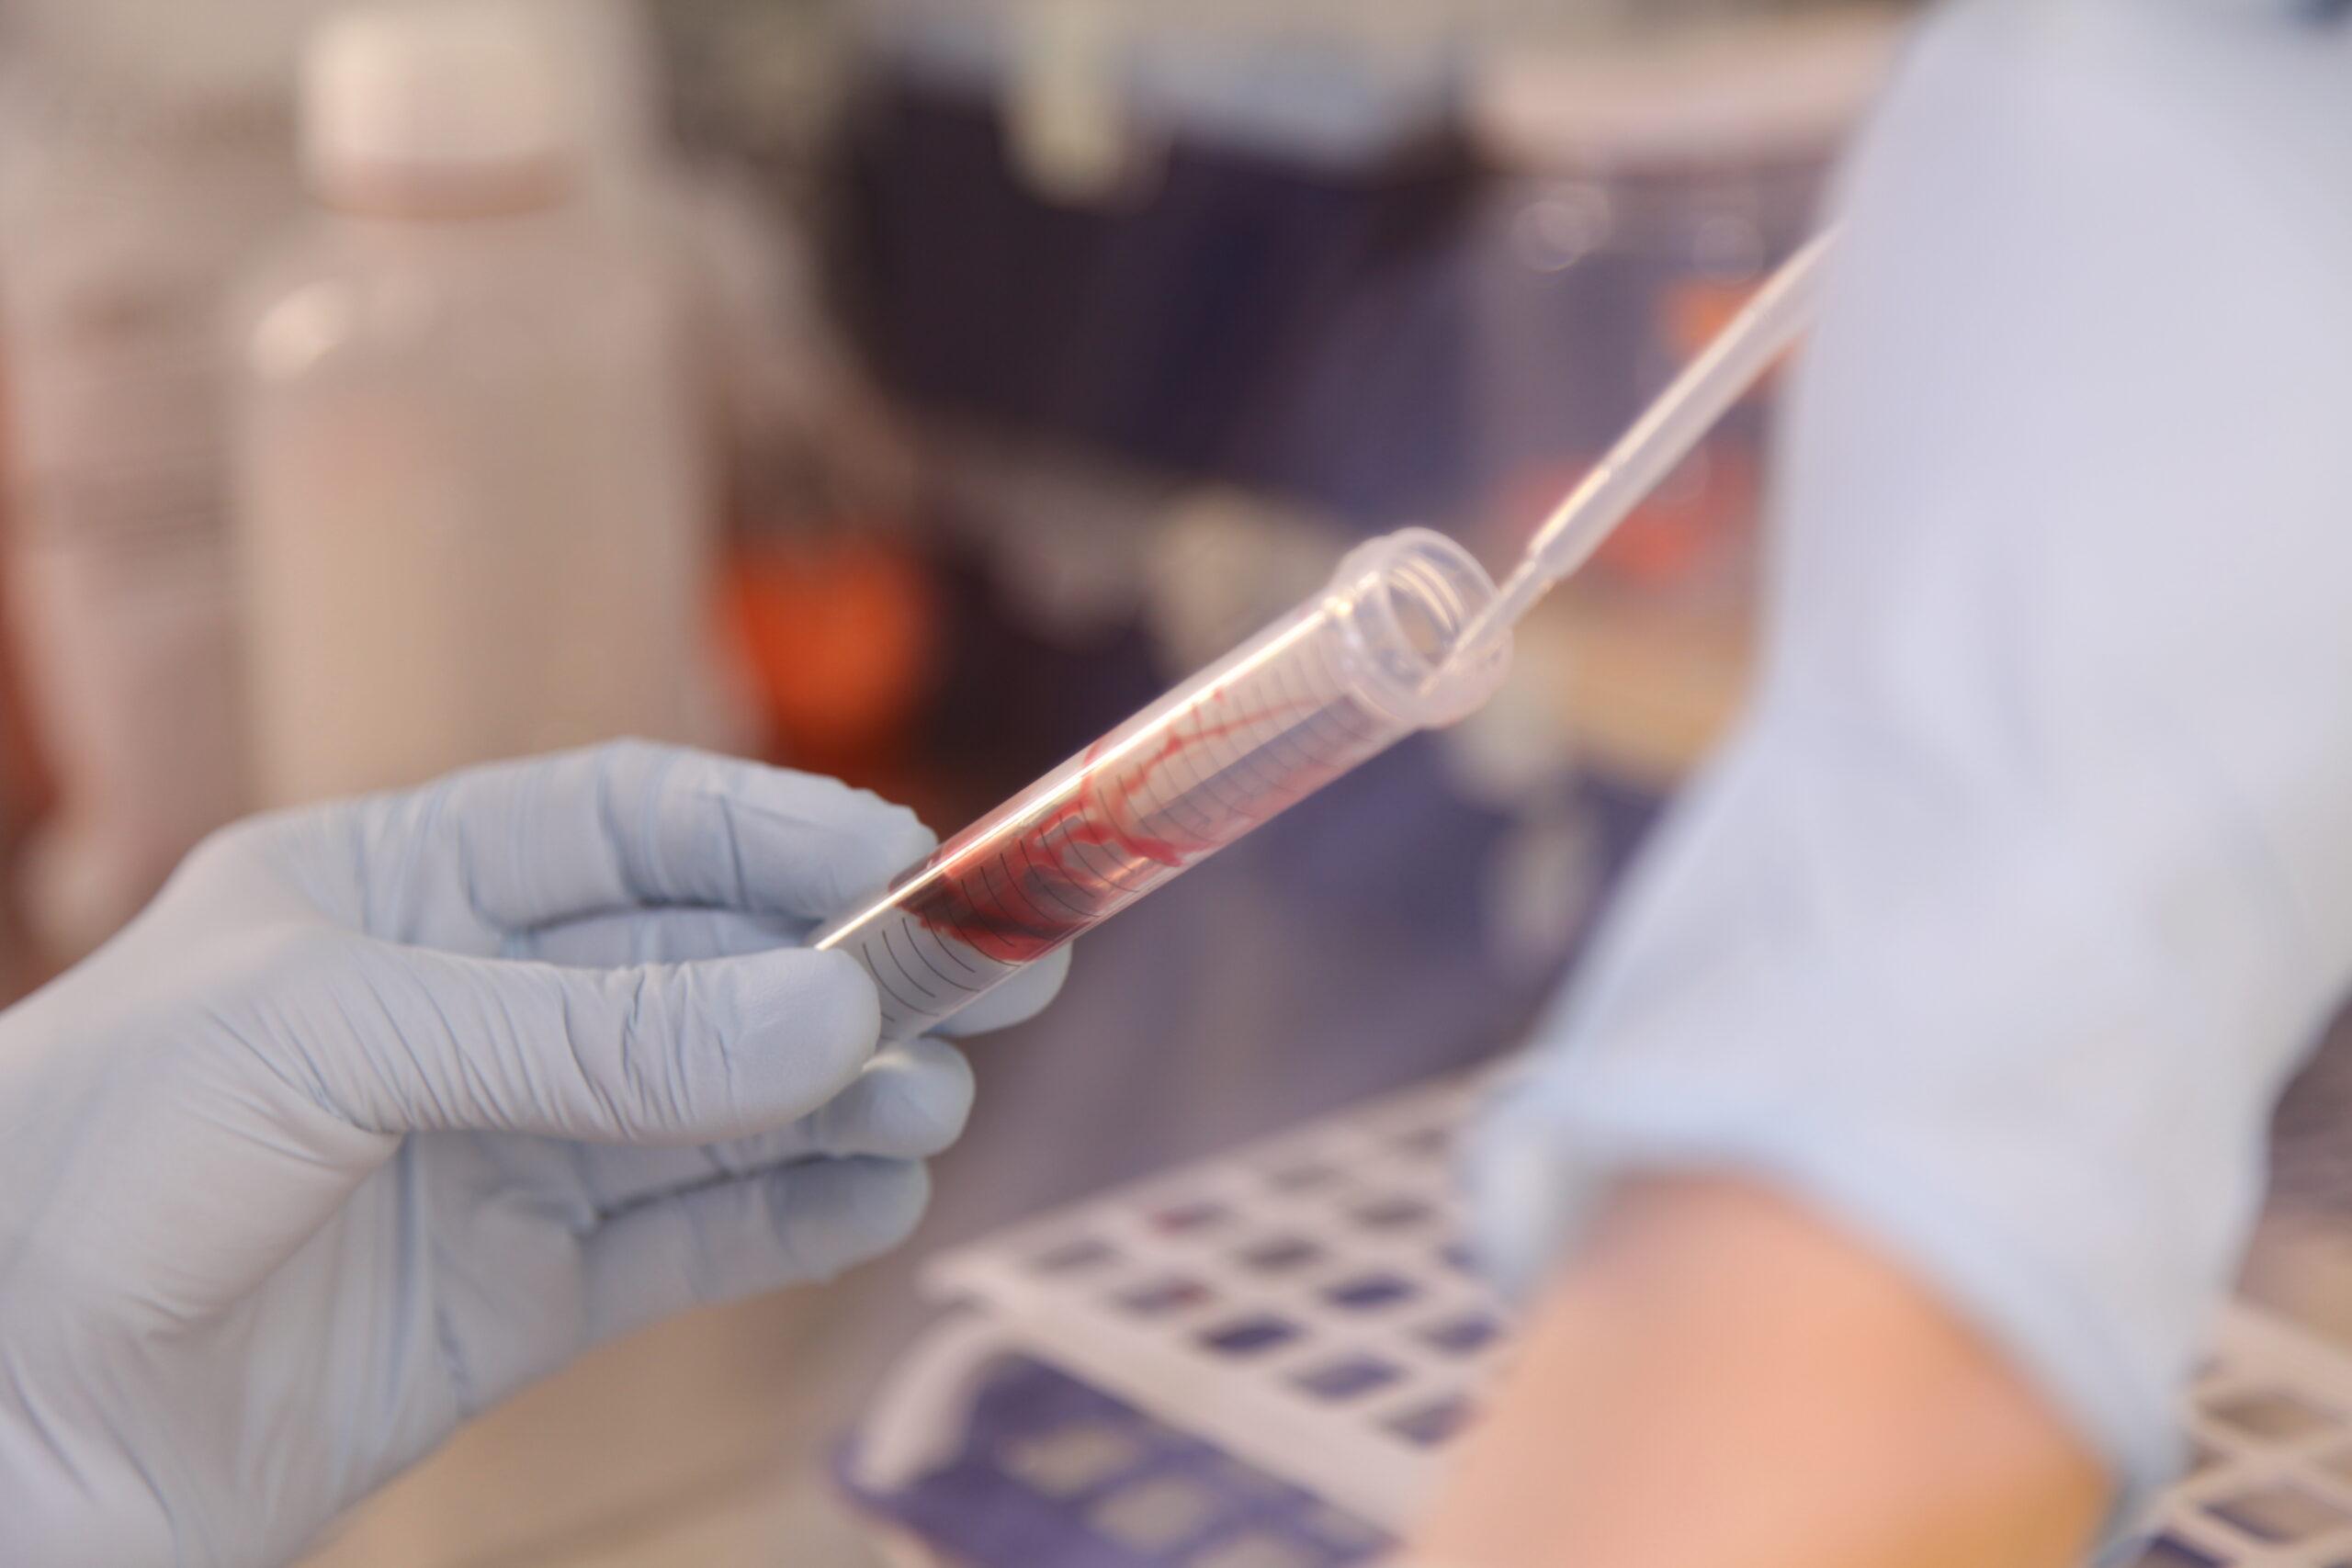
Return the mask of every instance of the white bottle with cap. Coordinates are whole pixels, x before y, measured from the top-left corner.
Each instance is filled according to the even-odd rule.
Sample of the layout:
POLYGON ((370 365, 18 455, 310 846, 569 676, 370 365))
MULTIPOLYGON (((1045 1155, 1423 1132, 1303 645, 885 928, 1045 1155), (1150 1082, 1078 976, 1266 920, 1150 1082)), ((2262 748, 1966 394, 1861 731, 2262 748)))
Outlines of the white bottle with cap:
POLYGON ((316 36, 304 70, 304 157, 319 215, 259 273, 241 315, 237 498, 254 781, 266 804, 282 804, 413 782, 464 763, 625 734, 705 739, 713 702, 704 626, 713 522, 707 448, 672 279, 661 250, 584 197, 577 141, 540 32, 522 12, 498 5, 432 5, 347 13, 316 36))

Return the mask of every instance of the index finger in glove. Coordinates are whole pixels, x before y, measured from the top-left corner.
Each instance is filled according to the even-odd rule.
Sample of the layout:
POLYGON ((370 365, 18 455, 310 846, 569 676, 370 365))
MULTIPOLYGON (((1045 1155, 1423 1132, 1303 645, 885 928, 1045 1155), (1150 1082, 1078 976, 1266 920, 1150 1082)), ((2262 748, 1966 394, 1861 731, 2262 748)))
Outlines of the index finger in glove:
POLYGON ((839 782, 682 749, 624 742, 547 758, 469 771, 420 792, 378 797, 359 807, 358 838, 368 896, 363 919, 370 934, 424 945, 475 947, 485 934, 509 933, 613 910, 673 906, 735 909, 814 921, 841 913, 929 852, 936 840, 910 812, 839 782))
POLYGON ((874 1055, 878 1014, 871 981, 845 954, 797 949, 692 964, 590 971, 369 943, 315 966, 311 987, 279 999, 275 1013, 299 1019, 311 1010, 334 1018, 356 1038, 356 1050, 296 1052, 291 1065, 311 1076, 319 1098, 359 1125, 382 1132, 496 1131, 606 1142, 701 1145, 779 1129, 818 1111, 853 1084, 874 1055))

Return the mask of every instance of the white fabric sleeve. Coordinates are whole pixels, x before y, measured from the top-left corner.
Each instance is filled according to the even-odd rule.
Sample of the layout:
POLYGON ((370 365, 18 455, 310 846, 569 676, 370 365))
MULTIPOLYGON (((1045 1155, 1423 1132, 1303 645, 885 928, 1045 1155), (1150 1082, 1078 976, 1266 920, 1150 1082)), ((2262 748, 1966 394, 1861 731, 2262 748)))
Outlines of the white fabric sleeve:
POLYGON ((1570 1246, 1595 1197, 1628 1169, 1702 1166, 1759 1173, 1889 1249, 2014 1356, 2138 1490, 2160 1483, 2174 1462, 2172 1397, 2236 1261, 2259 1190, 2263 1132, 2274 1095, 2352 976, 2352 34, 2239 6, 2141 0, 1995 0, 1942 12, 1923 33, 1848 172, 1826 316, 1801 364, 1781 446, 1770 656, 1749 722, 1674 816, 1580 983, 1496 1107, 1471 1172, 1491 1251, 1524 1277, 1570 1246))

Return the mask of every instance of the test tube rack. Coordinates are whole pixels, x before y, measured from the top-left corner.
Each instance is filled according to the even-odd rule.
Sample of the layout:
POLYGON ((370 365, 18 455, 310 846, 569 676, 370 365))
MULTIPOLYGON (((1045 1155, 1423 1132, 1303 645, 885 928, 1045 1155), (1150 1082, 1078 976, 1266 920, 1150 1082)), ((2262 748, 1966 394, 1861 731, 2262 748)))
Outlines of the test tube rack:
MULTIPOLYGON (((970 1568, 1335 1568, 1380 1559, 1426 1501, 1444 1451, 1510 1353, 1505 1312, 1463 1250, 1451 1146, 1484 1081, 1476 1074, 1419 1088, 1235 1152, 1068 1207, 933 1258, 924 1287, 948 1312, 902 1361, 843 1457, 844 1485, 916 1560, 970 1568)), ((2257 1309, 2239 1304, 2222 1314, 2212 1357, 2185 1400, 2191 1468, 2160 1502, 2134 1568, 2352 1568, 2352 1357, 2257 1309)))

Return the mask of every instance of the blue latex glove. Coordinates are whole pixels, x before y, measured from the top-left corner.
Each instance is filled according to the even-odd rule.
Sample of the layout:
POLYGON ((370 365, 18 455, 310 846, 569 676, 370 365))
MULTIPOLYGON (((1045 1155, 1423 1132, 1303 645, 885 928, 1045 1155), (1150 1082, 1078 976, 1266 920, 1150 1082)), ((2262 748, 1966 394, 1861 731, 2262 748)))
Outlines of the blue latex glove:
POLYGON ((2174 1394, 2234 1266, 2260 1190, 2263 1131, 2275 1093, 2352 978, 2352 30, 2275 6, 2164 0, 1996 0, 1944 11, 1923 35, 1848 174, 1845 237, 1783 433, 1770 649, 1751 718, 1657 845, 1579 987, 1487 1126, 1472 1173, 1491 1251, 1526 1280, 1573 1240, 1608 1182, 1631 1169, 1705 1167, 1759 1172, 1884 1246, 2004 1345, 2135 1488, 2163 1481, 2174 1459, 2174 1394))
MULTIPOLYGON (((972 1092, 967 1065, 932 1040, 876 1052, 877 1000, 855 960, 797 945, 811 925, 876 890, 933 842, 910 813, 834 783, 692 753, 630 744, 463 774, 422 791, 250 821, 202 846, 139 921, 85 964, 0 1018, 0 1562, 252 1564, 287 1559, 334 1514, 432 1449, 465 1419, 586 1348, 670 1313, 830 1275, 903 1240, 925 1201, 924 1158, 959 1132, 972 1092)), ((1005 1023, 1045 1002, 1061 970, 1044 964, 986 1000, 974 1027, 1005 1023)))

